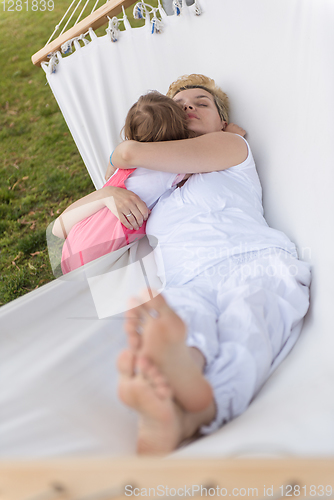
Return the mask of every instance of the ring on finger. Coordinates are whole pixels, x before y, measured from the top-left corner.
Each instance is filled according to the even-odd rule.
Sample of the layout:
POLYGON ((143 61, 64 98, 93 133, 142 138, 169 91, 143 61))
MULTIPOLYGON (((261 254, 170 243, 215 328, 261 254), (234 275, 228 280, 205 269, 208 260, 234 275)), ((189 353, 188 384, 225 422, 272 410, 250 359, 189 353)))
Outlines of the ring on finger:
POLYGON ((125 217, 129 218, 128 217, 133 215, 131 211, 130 213, 126 215, 124 213, 125 217))

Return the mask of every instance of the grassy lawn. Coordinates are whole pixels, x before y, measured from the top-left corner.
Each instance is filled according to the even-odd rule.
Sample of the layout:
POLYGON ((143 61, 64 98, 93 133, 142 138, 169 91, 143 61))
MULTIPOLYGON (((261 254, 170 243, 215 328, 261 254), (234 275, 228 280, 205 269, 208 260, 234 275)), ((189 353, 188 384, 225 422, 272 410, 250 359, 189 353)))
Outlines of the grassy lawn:
POLYGON ((26 11, 24 1, 22 10, 10 12, 4 9, 4 4, 0 1, 0 58, 1 62, 0 87, 0 306, 54 279, 48 257, 45 232, 47 227, 70 203, 94 190, 92 183, 61 113, 51 91, 47 85, 44 71, 31 63, 31 56, 44 45, 68 7, 69 0, 55 0, 53 12, 26 11))

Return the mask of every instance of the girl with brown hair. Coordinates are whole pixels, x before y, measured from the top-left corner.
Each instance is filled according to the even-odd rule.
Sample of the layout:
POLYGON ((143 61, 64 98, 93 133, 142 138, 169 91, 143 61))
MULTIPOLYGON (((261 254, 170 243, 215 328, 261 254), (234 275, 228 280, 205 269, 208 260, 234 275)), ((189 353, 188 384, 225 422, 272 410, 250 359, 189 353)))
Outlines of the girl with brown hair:
MULTIPOLYGON (((174 188, 183 178, 188 176, 150 170, 143 168, 131 168, 127 169, 117 169, 107 182, 103 188, 81 199, 69 206, 55 222, 52 234, 65 239, 62 254, 62 270, 64 274, 73 270, 112 251, 116 250, 144 236, 149 210, 166 190, 174 188)), ((181 107, 170 98, 154 91, 140 97, 128 112, 123 130, 125 139, 143 142, 169 141, 189 138, 195 134, 189 131, 187 125, 187 117, 181 107)))

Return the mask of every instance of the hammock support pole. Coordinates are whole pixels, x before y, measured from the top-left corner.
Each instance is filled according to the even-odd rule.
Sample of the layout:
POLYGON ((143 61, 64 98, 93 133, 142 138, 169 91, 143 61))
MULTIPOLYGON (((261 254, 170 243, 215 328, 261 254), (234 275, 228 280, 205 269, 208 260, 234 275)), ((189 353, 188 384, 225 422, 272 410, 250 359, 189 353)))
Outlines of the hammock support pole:
POLYGON ((109 0, 109 1, 76 25, 45 46, 32 56, 32 63, 37 66, 40 66, 42 62, 47 60, 48 55, 59 50, 62 45, 68 40, 77 37, 87 32, 90 27, 94 30, 108 23, 108 16, 110 17, 117 16, 122 10, 122 5, 125 9, 134 3, 134 0, 109 0))

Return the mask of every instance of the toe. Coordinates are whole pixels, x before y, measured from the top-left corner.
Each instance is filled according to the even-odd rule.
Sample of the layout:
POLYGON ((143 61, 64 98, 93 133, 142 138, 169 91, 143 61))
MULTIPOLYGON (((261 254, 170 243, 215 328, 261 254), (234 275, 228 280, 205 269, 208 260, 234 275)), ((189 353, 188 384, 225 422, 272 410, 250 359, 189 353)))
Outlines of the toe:
POLYGON ((134 306, 134 302, 129 301, 129 307, 133 307, 125 313, 125 318, 124 329, 127 334, 128 343, 131 350, 139 350, 141 343, 141 337, 140 333, 142 329, 142 313, 136 302, 136 306, 134 306))
POLYGON ((137 356, 136 363, 136 368, 138 372, 139 373, 140 373, 146 378, 150 377, 149 376, 148 374, 151 367, 151 362, 146 357, 142 356, 137 356))
POLYGON ((117 362, 117 367, 120 374, 130 377, 134 375, 135 361, 135 355, 132 351, 128 350, 123 350, 118 357, 117 362))
POLYGON ((161 399, 172 398, 172 391, 166 379, 157 366, 145 357, 141 356, 142 357, 138 357, 137 364, 139 368, 141 374, 154 390, 155 394, 161 399))

